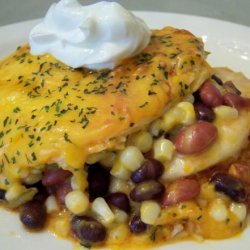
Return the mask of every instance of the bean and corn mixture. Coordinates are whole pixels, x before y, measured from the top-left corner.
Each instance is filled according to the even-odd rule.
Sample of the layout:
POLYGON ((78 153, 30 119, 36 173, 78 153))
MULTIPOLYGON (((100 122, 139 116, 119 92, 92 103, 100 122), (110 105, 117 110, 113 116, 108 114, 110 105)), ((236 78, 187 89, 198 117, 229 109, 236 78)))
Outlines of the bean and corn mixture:
POLYGON ((128 136, 123 149, 115 151, 106 150, 89 156, 84 168, 87 174, 87 189, 83 192, 70 171, 59 168, 57 164, 47 165, 44 172, 32 173, 23 185, 19 184, 13 185, 8 191, 0 190, 0 199, 2 204, 8 206, 8 201, 14 201, 18 204, 12 204, 19 212, 21 221, 27 229, 41 230, 47 226, 60 236, 75 239, 84 246, 104 246, 115 247, 121 244, 125 247, 131 245, 148 246, 166 242, 171 240, 190 237, 200 240, 204 238, 220 239, 230 237, 242 231, 246 225, 247 211, 250 207, 250 156, 247 147, 239 157, 233 157, 206 170, 193 175, 174 180, 164 180, 165 163, 170 161, 176 154, 183 155, 189 155, 200 154, 217 142, 219 134, 214 122, 220 115, 228 120, 236 118, 242 110, 249 109, 249 100, 241 96, 240 92, 231 81, 224 82, 214 74, 211 79, 205 81, 199 90, 172 108, 165 114, 144 129, 128 136), (177 109, 185 110, 185 116, 176 116, 177 109))

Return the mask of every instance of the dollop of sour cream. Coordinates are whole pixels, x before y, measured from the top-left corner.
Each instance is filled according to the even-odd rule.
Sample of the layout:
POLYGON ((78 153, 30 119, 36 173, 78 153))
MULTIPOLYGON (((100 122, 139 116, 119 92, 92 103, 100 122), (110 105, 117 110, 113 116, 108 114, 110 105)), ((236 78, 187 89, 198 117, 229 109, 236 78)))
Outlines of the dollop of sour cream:
POLYGON ((52 54, 56 58, 67 65, 74 68, 83 67, 94 69, 113 68, 123 60, 139 53, 147 46, 150 40, 151 32, 143 21, 124 8, 119 4, 115 2, 108 2, 104 1, 88 6, 83 6, 76 0, 62 0, 57 3, 52 4, 42 22, 33 28, 30 33, 29 40, 32 54, 37 55, 48 53, 52 54))

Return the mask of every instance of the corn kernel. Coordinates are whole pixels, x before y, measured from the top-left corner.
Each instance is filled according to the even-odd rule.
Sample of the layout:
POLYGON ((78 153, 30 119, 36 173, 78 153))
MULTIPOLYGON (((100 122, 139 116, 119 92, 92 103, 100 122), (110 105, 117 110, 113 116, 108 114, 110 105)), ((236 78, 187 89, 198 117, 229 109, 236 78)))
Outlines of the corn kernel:
POLYGON ((28 169, 16 168, 20 171, 18 171, 18 175, 23 179, 28 177, 29 173, 30 173, 28 169))
POLYGON ((72 176, 71 179, 71 188, 74 190, 79 190, 79 187, 77 181, 76 183, 76 179, 75 176, 72 176))
POLYGON ((153 143, 153 139, 150 133, 145 131, 141 131, 141 132, 135 134, 130 137, 128 141, 129 145, 133 145, 137 147, 140 151, 144 153, 149 151, 151 148, 153 143))
POLYGON ((166 112, 163 116, 163 118, 161 122, 161 128, 166 131, 168 131, 172 129, 177 125, 181 124, 185 125, 189 125, 194 123, 196 119, 196 117, 193 105, 189 102, 180 102, 174 107, 166 112))
POLYGON ((69 221, 67 218, 59 218, 61 219, 57 219, 55 225, 55 230, 58 235, 63 236, 64 236, 64 237, 68 235, 71 229, 69 221))
POLYGON ((180 233, 184 230, 184 226, 181 224, 177 224, 175 225, 174 226, 174 227, 171 233, 172 238, 173 237, 179 234, 180 233))
POLYGON ((129 170, 128 171, 122 163, 118 160, 116 160, 110 172, 111 175, 116 177, 120 179, 127 180, 129 179, 131 174, 129 170))
POLYGON ((213 184, 208 182, 206 182, 202 184, 201 187, 200 193, 200 197, 206 200, 213 200, 217 197, 217 193, 216 192, 213 184))
POLYGON ((134 146, 129 146, 122 150, 119 156, 119 160, 124 167, 128 170, 130 171, 134 171, 138 169, 140 167, 144 160, 144 158, 142 154, 138 148, 134 146))
POLYGON ((129 232, 128 227, 124 224, 119 224, 119 225, 115 227, 110 230, 109 235, 108 241, 112 243, 120 243, 125 240, 126 240, 129 234, 129 232))
POLYGON ((228 217, 228 211, 226 206, 222 199, 217 199, 213 201, 210 207, 209 214, 211 217, 217 221, 225 221, 228 217))
POLYGON ((5 197, 7 201, 10 201, 16 199, 22 195, 26 190, 25 186, 22 185, 17 183, 18 184, 13 184, 8 190, 6 193, 5 197))
POLYGON ((52 214, 51 213, 59 211, 59 207, 56 200, 55 196, 51 195, 46 199, 45 203, 46 209, 48 214, 52 214))
POLYGON ((191 94, 189 94, 185 96, 183 100, 184 102, 188 102, 193 104, 195 100, 194 96, 191 94))
POLYGON ((68 193, 65 198, 65 204, 68 209, 74 214, 79 215, 83 214, 88 208, 89 206, 89 201, 88 196, 79 190, 75 190, 68 193))
POLYGON ((115 157, 116 159, 116 154, 112 152, 106 152, 104 156, 101 160, 100 163, 105 167, 110 168, 114 165, 115 157))
POLYGON ((229 119, 229 120, 233 119, 237 119, 239 114, 238 115, 238 110, 232 107, 222 105, 217 107, 216 108, 215 106, 214 111, 216 115, 216 117, 218 117, 222 119, 229 119))
POLYGON ((74 189, 78 189, 84 192, 88 186, 87 176, 87 172, 82 169, 77 170, 79 171, 74 172, 74 174, 71 180, 71 184, 73 185, 72 188, 74 189))
POLYGON ((89 164, 93 164, 99 161, 105 156, 105 152, 103 150, 102 152, 94 153, 88 156, 87 160, 86 158, 86 163, 89 164))
POLYGON ((42 175, 41 173, 37 174, 31 174, 31 172, 28 176, 23 179, 24 183, 30 185, 32 185, 38 182, 42 179, 42 175))
POLYGON ((169 140, 162 138, 159 139, 154 142, 153 150, 154 148, 154 158, 164 163, 165 162, 171 160, 174 154, 175 150, 175 148, 172 142, 169 140))
POLYGON ((130 190, 130 186, 128 182, 125 180, 114 177, 111 177, 111 179, 109 187, 109 191, 110 193, 121 192, 128 194, 130 190))
POLYGON ((245 204, 241 203, 238 203, 232 202, 230 206, 230 211, 234 214, 235 214, 237 218, 241 221, 243 221, 246 217, 247 213, 247 209, 245 204))
POLYGON ((104 199, 100 197, 99 197, 95 199, 92 204, 92 210, 99 216, 103 223, 107 225, 108 224, 112 223, 115 219, 115 215, 114 214, 104 199))
POLYGON ((151 134, 151 135, 156 136, 158 136, 160 132, 161 126, 161 120, 157 119, 159 120, 156 120, 151 124, 149 129, 151 134))
POLYGON ((128 214, 122 210, 118 209, 115 209, 114 212, 115 216, 115 220, 119 223, 123 223, 127 221, 128 219, 128 214))
POLYGON ((34 195, 37 193, 37 189, 35 188, 27 188, 24 186, 20 184, 16 183, 17 184, 13 184, 8 190, 5 195, 6 200, 9 202, 10 206, 14 208, 19 206, 33 199, 34 195))
POLYGON ((157 202, 153 201, 145 201, 143 202, 142 202, 140 210, 141 220, 145 223, 150 225, 154 225, 159 215, 160 215, 161 209, 160 205, 157 202))
POLYGON ((189 125, 194 123, 196 120, 196 114, 194 109, 194 105, 193 107, 192 103, 188 102, 181 102, 177 104, 177 107, 182 110, 182 114, 183 116, 181 120, 181 123, 185 125, 189 125))

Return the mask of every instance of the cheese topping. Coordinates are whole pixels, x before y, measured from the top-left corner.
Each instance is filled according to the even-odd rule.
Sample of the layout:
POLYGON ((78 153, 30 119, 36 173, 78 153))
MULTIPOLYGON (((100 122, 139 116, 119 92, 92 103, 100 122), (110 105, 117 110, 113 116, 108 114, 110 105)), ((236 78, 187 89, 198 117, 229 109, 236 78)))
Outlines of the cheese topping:
POLYGON ((201 42, 189 32, 168 27, 162 30, 154 30, 151 42, 145 50, 138 55, 123 62, 120 66, 113 70, 92 71, 84 69, 73 70, 58 61, 50 55, 36 56, 30 55, 28 46, 20 48, 11 56, 1 62, 0 67, 0 122, 0 160, 2 175, 0 182, 0 187, 7 189, 10 183, 21 181, 34 170, 42 170, 44 165, 56 162, 61 167, 76 173, 83 165, 88 155, 108 149, 117 150, 124 142, 124 137, 133 131, 138 131, 163 114, 166 109, 183 99, 188 94, 195 91, 209 77, 210 68, 205 61, 205 53, 201 42))
POLYGON ((133 56, 143 50, 149 42, 151 33, 149 29, 143 21, 128 11, 119 4, 114 2, 101 2, 87 6, 80 5, 77 0, 62 0, 58 3, 54 3, 50 8, 43 21, 39 24, 31 31, 30 36, 31 53, 36 55, 39 54, 50 53, 65 64, 74 68, 81 67, 85 67, 93 69, 113 68, 124 59, 133 56))

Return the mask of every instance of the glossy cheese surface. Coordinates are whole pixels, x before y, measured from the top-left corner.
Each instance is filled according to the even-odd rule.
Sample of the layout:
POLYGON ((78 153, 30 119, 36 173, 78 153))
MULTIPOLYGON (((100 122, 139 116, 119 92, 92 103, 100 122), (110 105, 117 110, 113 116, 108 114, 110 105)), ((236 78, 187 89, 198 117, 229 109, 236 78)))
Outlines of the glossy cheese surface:
POLYGON ((75 70, 64 65, 50 55, 34 56, 30 54, 28 46, 21 47, 12 55, 0 63, 0 169, 3 177, 0 181, 0 187, 4 188, 24 175, 37 168, 42 169, 45 164, 56 162, 63 168, 77 171, 83 164, 89 154, 108 149, 118 148, 124 137, 130 132, 141 128, 160 116, 170 106, 179 101, 186 95, 195 91, 210 75, 210 68, 205 61, 206 54, 201 41, 187 31, 169 27, 154 31, 149 45, 144 51, 135 57, 127 60, 113 70, 92 71, 87 69, 79 69, 75 70))

